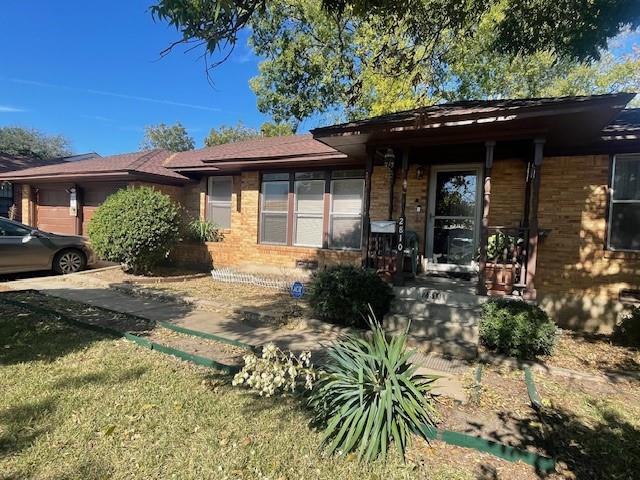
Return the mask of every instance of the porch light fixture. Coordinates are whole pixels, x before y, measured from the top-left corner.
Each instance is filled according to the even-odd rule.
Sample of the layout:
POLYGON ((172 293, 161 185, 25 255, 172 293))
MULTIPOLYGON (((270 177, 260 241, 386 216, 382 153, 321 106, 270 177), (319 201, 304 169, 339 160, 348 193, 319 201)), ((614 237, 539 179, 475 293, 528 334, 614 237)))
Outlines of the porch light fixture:
POLYGON ((416 179, 420 180, 421 179, 423 178, 424 174, 424 169, 422 166, 418 166, 416 172, 416 179))
POLYGON ((395 155, 392 149, 388 148, 384 155, 384 159, 385 165, 389 170, 393 170, 395 165, 395 155))

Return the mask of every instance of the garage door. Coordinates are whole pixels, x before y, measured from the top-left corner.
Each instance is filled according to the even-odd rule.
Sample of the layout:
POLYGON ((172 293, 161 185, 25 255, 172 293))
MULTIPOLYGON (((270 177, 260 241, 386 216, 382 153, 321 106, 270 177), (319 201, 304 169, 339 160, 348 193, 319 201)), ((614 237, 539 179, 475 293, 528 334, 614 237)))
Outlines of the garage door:
POLYGON ((76 217, 69 215, 69 194, 66 187, 62 186, 48 186, 38 188, 36 199, 36 219, 38 228, 45 231, 62 234, 75 234, 75 229, 76 217))
POLYGON ((89 223, 96 209, 105 201, 107 197, 114 193, 119 189, 126 186, 122 184, 98 184, 94 185, 90 185, 82 186, 82 201, 83 205, 82 210, 82 235, 87 235, 89 223))

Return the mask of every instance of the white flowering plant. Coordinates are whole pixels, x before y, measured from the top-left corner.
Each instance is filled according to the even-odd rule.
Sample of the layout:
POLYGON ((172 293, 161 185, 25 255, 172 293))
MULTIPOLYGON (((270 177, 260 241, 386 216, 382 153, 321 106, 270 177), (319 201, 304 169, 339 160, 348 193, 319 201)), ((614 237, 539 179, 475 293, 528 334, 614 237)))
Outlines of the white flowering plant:
POLYGON ((243 357, 245 364, 241 371, 235 375, 232 383, 234 386, 243 385, 258 393, 262 396, 269 397, 277 393, 282 394, 289 393, 294 394, 312 390, 318 374, 312 365, 310 352, 306 351, 297 356, 291 352, 286 353, 270 342, 263 349, 260 357, 254 354, 250 354, 243 357))

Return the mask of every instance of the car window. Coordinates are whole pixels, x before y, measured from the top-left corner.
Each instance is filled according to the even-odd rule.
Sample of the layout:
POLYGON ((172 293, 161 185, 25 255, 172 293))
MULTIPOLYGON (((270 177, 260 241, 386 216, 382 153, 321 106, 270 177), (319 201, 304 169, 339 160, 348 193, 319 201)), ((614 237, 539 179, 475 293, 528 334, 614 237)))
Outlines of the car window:
POLYGON ((0 237, 7 236, 17 236, 22 237, 30 234, 31 230, 27 228, 22 227, 9 222, 0 220, 0 237))

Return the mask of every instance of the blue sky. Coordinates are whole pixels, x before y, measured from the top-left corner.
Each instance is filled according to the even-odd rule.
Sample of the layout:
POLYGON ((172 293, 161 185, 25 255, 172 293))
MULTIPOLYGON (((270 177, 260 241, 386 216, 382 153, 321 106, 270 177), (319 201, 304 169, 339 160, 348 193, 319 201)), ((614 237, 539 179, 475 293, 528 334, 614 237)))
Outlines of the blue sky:
MULTIPOLYGON (((137 150, 143 135, 144 125, 181 121, 200 146, 210 128, 243 120, 246 125, 258 128, 268 118, 257 111, 255 96, 248 86, 249 79, 257 74, 258 60, 246 45, 246 37, 237 47, 232 57, 213 73, 215 86, 208 84, 200 52, 185 53, 181 48, 160 60, 159 53, 172 41, 178 39, 178 33, 166 24, 154 22, 148 10, 152 0, 3 0, 0 21, 0 125, 17 125, 37 128, 49 134, 61 133, 70 138, 74 152, 96 151, 105 155, 137 150)), ((625 53, 639 43, 640 34, 636 31, 619 39, 611 45, 619 53, 625 53)), ((299 127, 301 132, 318 125, 319 120, 309 120, 299 127)))
POLYGON ((199 52, 184 53, 180 49, 160 60, 158 53, 179 35, 164 23, 155 23, 148 11, 151 0, 109 1, 97 0, 3 0, 0 22, 0 125, 18 125, 38 128, 47 133, 62 133, 70 139, 75 152, 96 151, 104 155, 137 150, 142 137, 144 125, 181 121, 200 145, 211 127, 242 121, 249 126, 257 127, 268 118, 257 111, 255 97, 247 81, 257 74, 257 59, 243 41, 237 48, 232 58, 214 72, 214 87, 208 83, 199 52))

